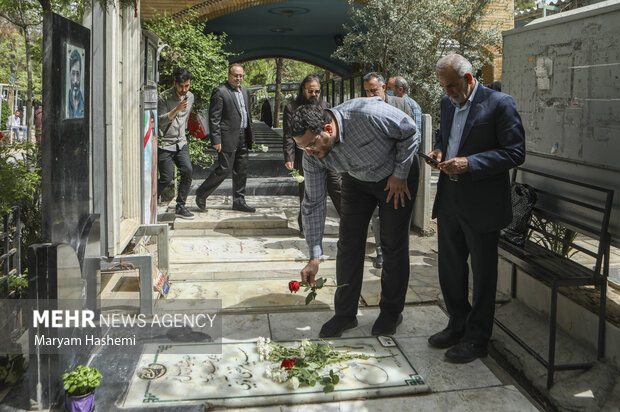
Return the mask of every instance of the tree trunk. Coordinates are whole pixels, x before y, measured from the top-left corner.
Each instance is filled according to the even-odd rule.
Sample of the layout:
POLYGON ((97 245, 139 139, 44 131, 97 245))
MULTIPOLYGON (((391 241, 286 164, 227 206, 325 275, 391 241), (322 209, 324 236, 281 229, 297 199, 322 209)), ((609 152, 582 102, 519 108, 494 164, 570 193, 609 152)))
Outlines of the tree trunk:
POLYGON ((27 126, 27 141, 34 144, 34 137, 35 133, 33 133, 34 129, 33 103, 32 101, 33 87, 32 74, 31 53, 31 49, 29 35, 27 26, 25 26, 23 30, 24 30, 25 47, 27 67, 27 106, 26 110, 27 126))
POLYGON ((282 69, 283 63, 282 58, 276 58, 276 85, 274 109, 274 128, 280 128, 280 109, 281 93, 282 73, 282 69))

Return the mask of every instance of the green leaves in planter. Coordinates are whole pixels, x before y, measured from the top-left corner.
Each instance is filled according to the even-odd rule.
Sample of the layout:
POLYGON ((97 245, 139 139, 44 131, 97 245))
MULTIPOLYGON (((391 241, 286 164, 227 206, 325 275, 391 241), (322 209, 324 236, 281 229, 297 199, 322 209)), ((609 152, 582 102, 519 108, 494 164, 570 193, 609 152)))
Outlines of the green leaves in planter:
POLYGON ((82 365, 78 365, 72 372, 62 374, 62 379, 64 384, 64 388, 67 392, 69 396, 81 396, 92 392, 97 387, 100 385, 100 380, 102 377, 101 373, 95 368, 82 365))

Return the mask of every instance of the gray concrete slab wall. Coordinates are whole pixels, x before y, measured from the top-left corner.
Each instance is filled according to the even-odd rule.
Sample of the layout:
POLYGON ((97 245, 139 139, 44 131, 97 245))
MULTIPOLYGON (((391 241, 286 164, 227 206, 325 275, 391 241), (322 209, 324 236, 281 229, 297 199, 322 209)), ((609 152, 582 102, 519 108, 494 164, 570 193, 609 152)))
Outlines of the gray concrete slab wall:
POLYGON ((611 226, 612 242, 620 248, 620 0, 613 0, 536 20, 524 27, 504 32, 503 63, 503 90, 514 97, 525 127, 528 154, 525 165, 537 169, 616 190, 611 226))

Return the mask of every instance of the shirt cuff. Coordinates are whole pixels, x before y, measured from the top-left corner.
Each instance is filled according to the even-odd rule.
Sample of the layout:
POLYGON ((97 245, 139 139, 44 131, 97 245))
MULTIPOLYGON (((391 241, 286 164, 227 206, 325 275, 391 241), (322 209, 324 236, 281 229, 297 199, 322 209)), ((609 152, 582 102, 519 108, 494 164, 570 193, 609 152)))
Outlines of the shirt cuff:
POLYGON ((320 257, 322 254, 322 249, 320 245, 316 245, 312 247, 310 251, 310 257, 311 259, 316 258, 320 258, 320 257))
POLYGON ((397 165, 394 170, 392 174, 394 177, 402 180, 406 180, 408 178, 410 166, 402 165, 397 165))

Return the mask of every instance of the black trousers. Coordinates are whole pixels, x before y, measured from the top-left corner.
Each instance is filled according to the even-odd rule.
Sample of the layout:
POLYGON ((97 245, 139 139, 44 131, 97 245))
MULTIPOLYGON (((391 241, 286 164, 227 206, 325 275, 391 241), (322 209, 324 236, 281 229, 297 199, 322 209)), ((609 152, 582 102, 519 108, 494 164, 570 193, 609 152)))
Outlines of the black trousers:
POLYGON ((486 345, 491 337, 495 306, 495 299, 498 271, 498 245, 499 231, 485 232, 478 231, 464 220, 454 202, 454 189, 460 182, 451 182, 446 179, 442 188, 437 220, 438 224, 438 264, 440 285, 450 319, 448 327, 465 332, 464 341, 476 344, 486 345), (470 256, 473 279, 473 297, 471 305, 468 298, 468 277, 469 273, 468 258, 470 256))
POLYGON ((158 186, 158 193, 161 193, 165 187, 169 185, 173 178, 174 173, 173 164, 178 168, 181 179, 178 188, 178 193, 176 201, 177 206, 184 206, 191 187, 193 169, 192 168, 188 146, 186 145, 179 150, 175 151, 164 150, 158 147, 158 169, 159 173, 158 186))
POLYGON ((233 202, 244 201, 246 185, 249 159, 247 145, 244 143, 232 152, 226 152, 222 151, 218 153, 218 165, 196 191, 196 196, 204 199, 208 198, 217 187, 229 176, 232 170, 233 196, 233 202))
MULTIPOLYGON (((341 190, 342 180, 341 173, 330 171, 328 169, 326 181, 328 194, 332 201, 339 215, 341 214, 341 190)), ((303 151, 297 148, 295 148, 294 168, 297 169, 302 176, 304 175, 303 168, 303 151)), ((301 206, 303 201, 305 190, 305 185, 303 181, 302 183, 299 183, 298 194, 301 206)), ((301 209, 298 214, 298 220, 299 228, 303 231, 303 226, 301 214, 301 209)))
POLYGON ((342 174, 342 197, 336 269, 338 285, 347 284, 347 286, 338 288, 335 295, 335 315, 351 317, 356 315, 361 291, 368 225, 374 210, 378 205, 381 224, 381 236, 384 261, 381 277, 381 291, 380 308, 382 312, 397 314, 401 313, 404 307, 410 272, 409 255, 409 237, 411 217, 418 184, 419 172, 419 164, 417 160, 412 163, 407 182, 413 200, 407 199, 404 207, 394 209, 393 200, 386 204, 387 191, 384 190, 388 178, 375 182, 364 182, 356 179, 347 174, 342 174))

